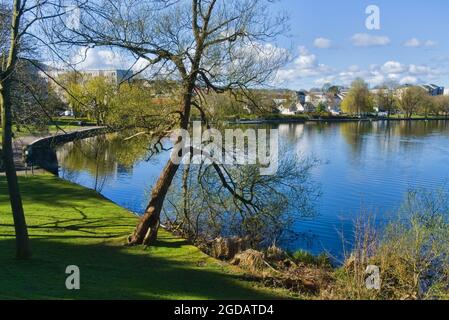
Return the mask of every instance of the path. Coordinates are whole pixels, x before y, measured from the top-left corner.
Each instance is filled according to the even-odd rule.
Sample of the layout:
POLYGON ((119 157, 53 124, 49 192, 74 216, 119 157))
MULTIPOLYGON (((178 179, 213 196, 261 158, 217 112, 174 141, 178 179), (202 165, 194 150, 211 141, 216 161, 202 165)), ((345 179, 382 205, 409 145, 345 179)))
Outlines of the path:
MULTIPOLYGON (((27 168, 25 164, 23 152, 24 148, 38 141, 45 139, 68 135, 68 134, 79 133, 104 128, 99 126, 90 126, 86 127, 82 127, 82 129, 77 129, 65 130, 65 132, 50 134, 32 135, 15 138, 13 141, 14 162, 15 164, 16 170, 18 174, 26 172, 27 168)), ((4 175, 4 173, 0 173, 0 175, 4 175)))

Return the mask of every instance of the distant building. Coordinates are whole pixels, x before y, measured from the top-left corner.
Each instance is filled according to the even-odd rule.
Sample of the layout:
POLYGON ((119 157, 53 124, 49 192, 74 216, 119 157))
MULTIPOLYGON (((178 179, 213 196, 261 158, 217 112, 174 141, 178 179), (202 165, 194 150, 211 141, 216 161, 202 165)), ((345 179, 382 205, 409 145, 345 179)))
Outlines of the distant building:
POLYGON ((445 92, 445 88, 434 84, 413 85, 409 84, 406 84, 396 89, 395 94, 396 97, 400 98, 407 89, 413 87, 418 87, 423 89, 431 96, 436 96, 443 95, 445 92))
POLYGON ((49 69, 44 73, 43 71, 42 74, 46 78, 46 73, 54 78, 68 74, 76 72, 80 77, 85 78, 100 77, 104 77, 112 81, 113 83, 118 84, 122 82, 132 78, 134 76, 134 72, 132 70, 112 69, 102 70, 100 69, 82 70, 77 71, 61 69, 49 69))
POLYGON ((307 92, 305 91, 297 91, 296 94, 297 98, 297 102, 301 104, 304 104, 306 102, 307 92))
POLYGON ((292 115, 296 115, 298 112, 297 106, 293 104, 291 106, 287 107, 283 106, 285 105, 280 105, 280 106, 276 108, 278 109, 280 114, 289 116, 292 115))
POLYGON ((445 90, 445 88, 432 84, 426 84, 418 86, 426 90, 430 96, 436 96, 443 95, 445 90))
POLYGON ((314 112, 316 110, 316 106, 309 102, 305 102, 303 103, 299 103, 297 104, 297 108, 298 112, 303 112, 301 113, 308 112, 314 112))

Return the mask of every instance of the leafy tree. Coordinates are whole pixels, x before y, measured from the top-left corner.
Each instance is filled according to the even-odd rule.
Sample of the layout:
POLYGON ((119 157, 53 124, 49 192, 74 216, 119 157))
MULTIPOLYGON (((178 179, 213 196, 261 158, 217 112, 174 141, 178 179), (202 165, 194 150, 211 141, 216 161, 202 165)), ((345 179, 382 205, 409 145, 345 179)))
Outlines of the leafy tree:
POLYGON ((104 125, 106 121, 106 118, 117 92, 117 86, 108 78, 99 76, 90 78, 84 81, 70 81, 68 85, 68 90, 66 93, 66 97, 75 113, 82 116, 85 116, 96 121, 97 125, 104 125))
POLYGON ((442 96, 438 96, 434 98, 435 100, 436 107, 438 111, 438 113, 440 113, 448 117, 449 113, 449 96, 443 95, 442 96))
POLYGON ((410 87, 402 90, 402 91, 399 97, 399 105, 401 110, 404 114, 406 118, 410 118, 417 112, 418 112, 420 107, 424 104, 427 99, 428 95, 426 91, 422 88, 418 87, 410 87))
POLYGON ((116 93, 107 115, 107 124, 120 130, 138 127, 145 128, 150 123, 154 124, 162 120, 161 115, 168 111, 176 110, 179 101, 176 97, 178 88, 158 88, 158 84, 154 87, 148 88, 140 82, 132 82, 120 85, 116 93))
POLYGON ((423 115, 424 115, 426 119, 432 114, 438 114, 438 111, 437 104, 434 97, 427 95, 425 96, 424 96, 422 101, 419 107, 419 112, 423 115))
POLYGON ((356 79, 351 85, 351 89, 345 98, 342 103, 342 111, 349 114, 355 114, 359 115, 373 111, 374 103, 373 98, 369 90, 367 83, 361 79, 356 79))
POLYGON ((380 88, 375 96, 375 101, 379 109, 384 111, 387 112, 389 118, 393 112, 395 112, 398 106, 398 103, 395 95, 395 91, 392 89, 387 87, 383 87, 381 88, 380 88))
POLYGON ((320 113, 323 113, 327 111, 327 108, 325 103, 321 102, 317 105, 316 111, 320 113))

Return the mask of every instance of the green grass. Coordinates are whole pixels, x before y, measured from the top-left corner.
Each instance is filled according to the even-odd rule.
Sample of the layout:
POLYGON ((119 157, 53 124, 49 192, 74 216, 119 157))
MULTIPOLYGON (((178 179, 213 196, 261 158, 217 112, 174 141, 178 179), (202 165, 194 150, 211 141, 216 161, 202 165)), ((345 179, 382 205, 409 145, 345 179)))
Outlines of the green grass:
MULTIPOLYGON (((55 118, 53 122, 47 124, 47 126, 39 129, 35 127, 31 126, 22 126, 19 132, 18 128, 15 124, 13 127, 13 131, 16 138, 18 138, 33 135, 43 135, 57 133, 62 133, 61 129, 67 131, 79 129, 88 126, 96 126, 95 122, 86 118, 81 118, 77 119, 70 117, 58 117, 60 118, 55 118), (80 120, 83 124, 81 127, 79 124, 80 120)), ((2 128, 0 126, 0 136, 2 132, 2 128)))
POLYGON ((184 241, 161 229, 157 246, 148 248, 123 246, 127 235, 132 231, 137 221, 136 217, 92 191, 48 175, 39 175, 32 177, 21 177, 20 181, 33 252, 33 258, 29 261, 18 261, 14 259, 15 251, 14 233, 8 200, 5 177, 0 177, 0 299, 262 299, 291 297, 283 291, 268 290, 255 283, 244 281, 239 270, 209 257, 184 241), (71 291, 65 289, 65 270, 68 265, 76 265, 80 268, 81 278, 81 290, 71 291))

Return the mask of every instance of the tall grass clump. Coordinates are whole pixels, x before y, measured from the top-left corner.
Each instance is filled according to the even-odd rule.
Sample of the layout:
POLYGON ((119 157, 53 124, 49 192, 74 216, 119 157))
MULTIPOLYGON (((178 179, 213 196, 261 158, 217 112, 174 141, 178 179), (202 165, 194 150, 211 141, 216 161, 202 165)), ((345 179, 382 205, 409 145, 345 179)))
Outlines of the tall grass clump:
POLYGON ((397 217, 386 226, 381 233, 377 233, 370 218, 362 218, 355 225, 355 245, 352 254, 346 258, 345 264, 335 272, 335 281, 333 286, 323 294, 325 298, 338 299, 379 299, 383 300, 428 299, 449 299, 449 207, 447 203, 448 193, 444 191, 430 193, 423 190, 415 190, 408 193, 406 200, 398 213, 397 217), (380 290, 368 289, 365 283, 367 276, 365 270, 370 264, 380 268, 381 285, 380 290))

